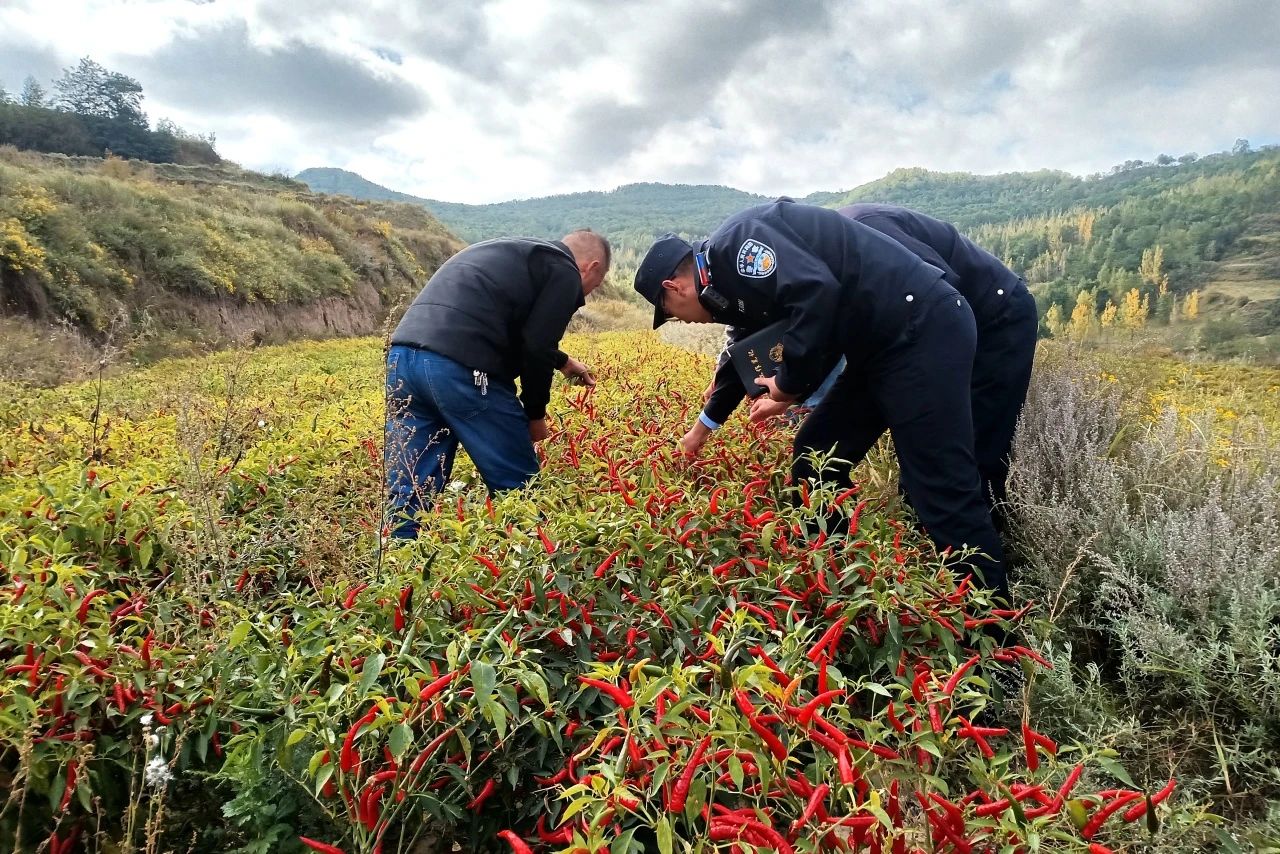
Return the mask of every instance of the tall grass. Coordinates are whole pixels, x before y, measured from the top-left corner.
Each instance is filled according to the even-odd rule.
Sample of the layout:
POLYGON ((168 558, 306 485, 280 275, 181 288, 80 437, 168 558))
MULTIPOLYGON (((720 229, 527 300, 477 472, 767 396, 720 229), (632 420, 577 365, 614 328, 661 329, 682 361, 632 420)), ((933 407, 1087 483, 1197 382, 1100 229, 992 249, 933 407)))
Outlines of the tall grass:
POLYGON ((1280 450, 1264 426, 1223 417, 1223 409, 1189 410, 1158 389, 1122 382, 1079 351, 1043 348, 1016 445, 1010 488, 1019 563, 1018 594, 1046 604, 1039 642, 1060 667, 1037 686, 1043 703, 1056 708, 1063 729, 1085 737, 1125 725, 1128 743, 1118 745, 1136 771, 1151 779, 1177 775, 1184 792, 1222 814, 1257 824, 1240 839, 1254 845, 1280 837, 1280 774, 1275 757, 1280 756, 1280 450))

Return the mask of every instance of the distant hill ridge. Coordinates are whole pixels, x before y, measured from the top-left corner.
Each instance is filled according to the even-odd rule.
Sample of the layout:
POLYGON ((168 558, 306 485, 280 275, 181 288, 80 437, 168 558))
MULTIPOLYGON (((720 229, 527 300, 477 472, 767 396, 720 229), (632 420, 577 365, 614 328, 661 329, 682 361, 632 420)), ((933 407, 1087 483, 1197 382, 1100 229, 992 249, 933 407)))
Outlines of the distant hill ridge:
MULTIPOLYGON (((1280 182, 1280 147, 1252 150, 1242 139, 1231 152, 1174 159, 1163 155, 1154 163, 1131 160, 1104 174, 1082 177, 1051 170, 984 175, 904 168, 847 191, 812 193, 798 201, 833 207, 864 201, 904 205, 952 222, 1027 278, 1044 311, 1057 304, 1063 317, 1071 317, 1084 291, 1099 315, 1108 303, 1117 305, 1135 288, 1147 299, 1155 322, 1177 310, 1162 291, 1181 297, 1201 289, 1207 317, 1227 319, 1237 326, 1214 334, 1241 337, 1279 336, 1266 346, 1280 352, 1280 182)), ((607 292, 624 297, 642 252, 654 237, 668 230, 699 237, 710 233, 726 216, 768 198, 716 185, 631 184, 606 192, 578 193, 482 205, 450 203, 394 192, 341 169, 307 169, 296 177, 315 190, 369 199, 392 199, 423 205, 466 241, 515 234, 552 238, 583 224, 603 232, 615 243, 617 262, 607 292)))

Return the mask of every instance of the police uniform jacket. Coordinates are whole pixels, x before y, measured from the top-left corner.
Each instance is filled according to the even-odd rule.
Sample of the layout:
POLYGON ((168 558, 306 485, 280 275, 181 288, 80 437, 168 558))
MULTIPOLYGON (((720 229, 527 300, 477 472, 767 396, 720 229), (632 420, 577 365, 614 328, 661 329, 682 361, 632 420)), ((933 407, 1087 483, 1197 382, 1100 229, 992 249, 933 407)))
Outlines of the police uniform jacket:
MULTIPOLYGON (((736 334, 747 335, 778 319, 788 319, 781 366, 775 377, 780 391, 801 398, 816 388, 842 354, 848 359, 849 370, 860 370, 907 331, 915 309, 955 292, 942 273, 884 234, 831 210, 783 199, 748 209, 726 220, 705 243, 713 288, 729 300, 729 308, 713 318, 734 327, 736 334)), ((731 363, 725 362, 717 372, 715 388, 703 415, 716 424, 724 422, 746 393, 731 363)))
POLYGON ((557 347, 574 312, 584 304, 581 276, 572 253, 563 242, 516 238, 502 238, 471 244, 448 260, 434 274, 409 307, 391 337, 391 343, 427 349, 500 380, 521 380, 521 400, 527 416, 535 420, 545 417, 553 372, 568 359, 557 347))
POLYGON ((998 324, 1009 301, 1005 297, 1024 285, 1022 280, 993 255, 963 235, 951 224, 899 206, 864 203, 840 208, 839 213, 851 219, 863 223, 892 238, 932 265, 941 269, 948 282, 962 294, 972 307, 979 330, 998 324))

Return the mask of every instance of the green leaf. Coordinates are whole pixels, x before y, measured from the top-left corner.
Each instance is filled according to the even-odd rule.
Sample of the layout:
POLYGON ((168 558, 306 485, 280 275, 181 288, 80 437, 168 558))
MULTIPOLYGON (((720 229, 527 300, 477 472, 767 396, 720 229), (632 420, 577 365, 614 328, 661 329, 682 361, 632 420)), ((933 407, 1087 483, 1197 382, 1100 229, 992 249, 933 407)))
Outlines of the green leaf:
POLYGON ((363 666, 361 680, 359 686, 359 692, 361 696, 367 694, 370 688, 379 676, 386 661, 385 654, 378 653, 366 658, 363 666))
POLYGON ((630 850, 636 830, 633 826, 632 828, 617 838, 610 846, 610 854, 627 854, 630 850))
POLYGON ((1096 763, 1117 779, 1124 783, 1131 788, 1137 789, 1138 788, 1131 778, 1127 771, 1116 760, 1103 756, 1096 756, 1096 763))
POLYGON ((504 739, 506 734, 507 720, 507 710, 499 703, 490 701, 484 704, 483 709, 485 714, 492 722, 497 733, 499 740, 504 739))
POLYGON ((595 800, 594 795, 586 795, 571 802, 560 819, 560 824, 562 825, 579 812, 595 800))
POLYGON ((335 766, 332 762, 321 767, 316 777, 314 788, 314 792, 318 798, 324 786, 333 775, 335 771, 335 766))
POLYGON ((246 639, 251 629, 251 624, 247 621, 242 621, 233 628, 228 639, 227 649, 230 650, 235 648, 246 639))
POLYGON ((388 746, 393 756, 398 757, 403 756, 410 744, 413 736, 412 730, 406 723, 401 723, 392 729, 388 741, 388 746))
POLYGON ((306 731, 302 729, 294 729, 289 735, 286 740, 286 747, 290 747, 301 741, 306 735, 306 731))
POLYGON ((707 787, 705 779, 696 776, 690 786, 687 801, 685 807, 685 818, 691 822, 699 814, 706 803, 707 787))
POLYGON ((673 849, 672 844, 672 827, 668 817, 664 816, 656 823, 655 828, 656 840, 660 854, 672 854, 673 849))
POLYGON ((521 671, 517 677, 524 688, 545 706, 550 706, 551 702, 547 685, 545 681, 539 674, 529 671, 521 671))
POLYGON ((487 702, 491 700, 496 682, 496 672, 493 666, 483 661, 474 661, 470 673, 472 682, 475 692, 475 701, 483 706, 487 702))
POLYGON ((153 542, 148 538, 144 538, 138 545, 138 553, 139 569, 145 569, 150 563, 153 551, 153 542))

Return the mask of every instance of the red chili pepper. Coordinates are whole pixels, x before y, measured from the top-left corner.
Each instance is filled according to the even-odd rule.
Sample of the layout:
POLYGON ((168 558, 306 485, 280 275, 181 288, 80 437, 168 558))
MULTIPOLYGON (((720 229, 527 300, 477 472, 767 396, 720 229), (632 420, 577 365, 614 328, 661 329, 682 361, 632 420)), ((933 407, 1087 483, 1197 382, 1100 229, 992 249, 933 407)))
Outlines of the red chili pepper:
POLYGON ((1080 763, 1075 766, 1064 781, 1057 794, 1057 801, 1064 802, 1069 796, 1072 790, 1082 775, 1084 768, 1084 764, 1080 763))
POLYGON ((713 490, 708 508, 710 514, 714 514, 718 512, 718 501, 720 497, 724 495, 727 491, 726 487, 721 486, 713 490))
POLYGON ((528 844, 513 831, 508 829, 500 831, 497 836, 507 842, 511 847, 513 854, 532 854, 532 850, 528 844))
POLYGON ((351 610, 354 606, 356 599, 360 593, 370 586, 366 583, 359 583, 352 587, 345 596, 342 606, 344 610, 351 610))
POLYGON ((410 766, 409 771, 410 775, 415 775, 419 773, 427 761, 444 743, 457 729, 457 724, 450 727, 431 741, 418 755, 410 766))
POLYGON ((594 573, 595 579, 602 579, 609 570, 620 554, 624 551, 626 547, 622 547, 617 549, 608 555, 597 568, 594 573))
POLYGON ((629 692, 617 686, 602 680, 579 675, 578 680, 582 683, 595 688, 610 697, 623 709, 629 709, 633 707, 635 702, 629 692))
POLYGON ((340 767, 343 772, 352 772, 359 763, 359 758, 354 748, 354 741, 361 727, 373 721, 377 715, 378 711, 376 705, 351 726, 343 742, 340 755, 340 767))
POLYGON ((1010 800, 1006 798, 991 803, 978 806, 975 810, 976 815, 982 817, 992 817, 997 816, 1009 808, 1011 804, 1010 800))
POLYGON ((556 549, 556 545, 547 535, 540 525, 537 528, 537 533, 545 551, 549 555, 554 553, 556 549))
POLYGON ((66 772, 66 779, 64 792, 60 802, 59 811, 66 811, 76 788, 77 771, 79 764, 78 759, 73 758, 69 761, 66 772))
POLYGON ((496 578, 501 575, 501 570, 493 560, 483 555, 473 555, 473 559, 480 563, 490 570, 491 574, 496 578))
POLYGON ((322 854, 344 854, 341 848, 302 836, 298 836, 300 841, 309 848, 322 854))
POLYGON ((831 656, 835 658, 836 646, 840 641, 841 632, 845 630, 845 626, 849 624, 849 617, 842 617, 826 631, 822 632, 822 636, 804 656, 813 662, 817 662, 827 648, 831 646, 831 656))
POLYGON ((943 687, 943 693, 948 696, 951 696, 963 675, 980 660, 980 655, 975 654, 962 664, 948 680, 943 687))
POLYGON ((1082 838, 1090 841, 1110 816, 1134 800, 1143 798, 1143 794, 1136 792, 1123 792, 1092 816, 1081 831, 1082 838))
POLYGON ((822 806, 825 799, 830 790, 830 785, 823 783, 816 787, 811 795, 800 817, 794 821, 791 827, 793 833, 796 832, 810 821, 822 806))
POLYGON ((1089 854, 1114 854, 1113 850, 1099 843, 1090 843, 1088 850, 1089 854))
POLYGON ((99 588, 91 591, 85 595, 80 604, 77 613, 78 622, 82 624, 86 621, 90 605, 94 599, 107 594, 107 590, 99 588))
POLYGON ((483 786, 480 792, 467 805, 467 809, 473 811, 478 811, 494 792, 496 790, 497 780, 491 777, 483 786))
POLYGON ((842 491, 842 492, 837 495, 833 501, 832 507, 839 507, 849 498, 861 491, 859 486, 854 486, 842 491))
POLYGON ((944 729, 938 702, 932 702, 928 704, 928 716, 931 729, 936 734, 941 734, 944 729))
POLYGON ((1150 806, 1158 805, 1170 795, 1176 786, 1176 781, 1173 777, 1168 782, 1160 791, 1153 795, 1149 799, 1145 798, 1139 803, 1127 810, 1123 816, 1124 822, 1132 822, 1143 816, 1150 806))
POLYGON ((371 832, 375 829, 380 817, 379 801, 386 790, 386 786, 374 786, 366 790, 360 801, 360 811, 362 815, 362 822, 367 830, 371 832))
POLYGON ((688 763, 673 788, 672 795, 666 810, 671 813, 681 813, 684 809, 687 797, 696 770, 701 765, 706 752, 711 742, 711 735, 706 735, 695 749, 688 763))
POLYGON ((795 718, 803 726, 807 726, 815 712, 820 708, 831 704, 837 698, 844 694, 843 689, 834 689, 819 694, 805 704, 795 718))
POLYGON ((429 700, 436 695, 446 687, 463 672, 466 668, 460 668, 436 679, 423 688, 419 694, 419 700, 424 702, 429 700))

